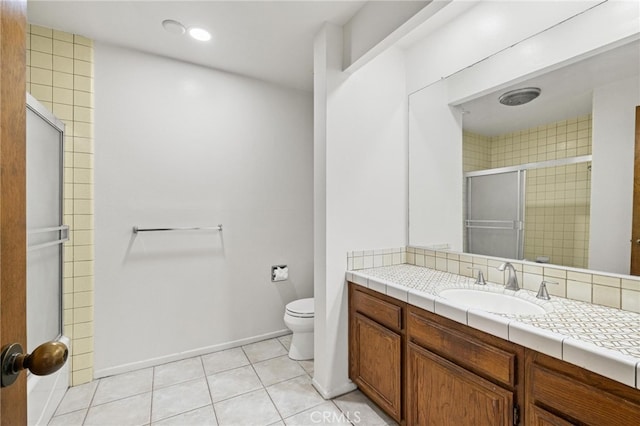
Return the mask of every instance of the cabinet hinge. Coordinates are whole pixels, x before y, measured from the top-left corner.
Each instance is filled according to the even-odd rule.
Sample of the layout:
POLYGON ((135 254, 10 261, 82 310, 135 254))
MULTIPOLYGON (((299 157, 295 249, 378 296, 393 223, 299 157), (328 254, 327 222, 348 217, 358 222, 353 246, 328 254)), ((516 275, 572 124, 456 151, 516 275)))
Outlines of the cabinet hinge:
POLYGON ((514 405, 513 410, 513 424, 514 426, 518 426, 520 422, 520 410, 518 406, 516 405, 514 405))

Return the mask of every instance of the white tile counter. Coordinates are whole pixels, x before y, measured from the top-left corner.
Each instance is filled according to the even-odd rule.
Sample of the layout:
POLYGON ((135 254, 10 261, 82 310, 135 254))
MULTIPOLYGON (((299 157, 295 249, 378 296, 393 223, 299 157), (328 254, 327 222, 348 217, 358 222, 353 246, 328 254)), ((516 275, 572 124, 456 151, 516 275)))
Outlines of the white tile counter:
POLYGON ((347 280, 429 311, 504 339, 579 366, 632 387, 640 388, 640 314, 552 296, 550 301, 537 299, 534 292, 523 289, 516 292, 504 289, 504 286, 490 283, 484 286, 474 284, 474 279, 463 276, 419 266, 403 264, 346 272, 347 280), (524 299, 542 307, 547 313, 538 315, 496 314, 469 307, 450 298, 445 299, 437 294, 446 288, 465 288, 503 293, 524 299))

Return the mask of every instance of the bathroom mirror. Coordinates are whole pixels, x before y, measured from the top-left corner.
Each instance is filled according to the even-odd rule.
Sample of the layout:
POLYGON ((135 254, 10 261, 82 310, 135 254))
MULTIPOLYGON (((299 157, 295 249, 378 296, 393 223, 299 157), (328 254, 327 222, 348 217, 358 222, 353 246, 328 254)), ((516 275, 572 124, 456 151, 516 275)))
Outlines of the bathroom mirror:
POLYGON ((430 247, 447 244, 456 251, 551 263, 567 266, 627 274, 630 254, 634 129, 617 123, 621 115, 635 116, 634 110, 629 108, 630 97, 636 105, 640 104, 640 41, 633 41, 604 50, 597 54, 480 96, 457 105, 448 105, 440 111, 459 125, 457 135, 447 134, 447 146, 442 142, 443 132, 436 129, 444 119, 420 104, 437 95, 441 82, 410 95, 409 124, 409 245, 421 247, 430 247), (446 163, 464 176, 439 179, 437 197, 425 198, 434 191, 424 189, 423 180, 430 178, 422 171, 425 131, 439 135, 437 153, 444 158, 437 176, 445 176, 446 163), (427 223, 435 220, 427 213, 444 197, 460 197, 455 209, 462 210, 446 218, 454 225, 435 228, 427 223), (517 106, 504 106, 498 100, 500 95, 511 90, 528 87, 541 88, 541 95, 529 103, 517 106), (609 197, 620 191, 621 203, 609 197), (508 246, 506 251, 495 252, 500 244, 508 246), (477 212, 477 208, 484 205, 489 211, 477 212), (493 212, 491 208, 501 203, 502 207, 493 212), (512 209, 511 217, 502 213, 512 209))

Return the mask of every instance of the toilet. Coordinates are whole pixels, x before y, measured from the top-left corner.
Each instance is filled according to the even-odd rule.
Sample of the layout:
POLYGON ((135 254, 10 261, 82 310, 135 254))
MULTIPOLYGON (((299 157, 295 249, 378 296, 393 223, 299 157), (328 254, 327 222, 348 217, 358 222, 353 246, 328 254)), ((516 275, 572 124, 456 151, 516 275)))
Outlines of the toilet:
POLYGON ((296 360, 311 360, 314 356, 314 298, 306 298, 293 301, 287 304, 284 316, 285 325, 293 332, 289 353, 289 358, 296 360))

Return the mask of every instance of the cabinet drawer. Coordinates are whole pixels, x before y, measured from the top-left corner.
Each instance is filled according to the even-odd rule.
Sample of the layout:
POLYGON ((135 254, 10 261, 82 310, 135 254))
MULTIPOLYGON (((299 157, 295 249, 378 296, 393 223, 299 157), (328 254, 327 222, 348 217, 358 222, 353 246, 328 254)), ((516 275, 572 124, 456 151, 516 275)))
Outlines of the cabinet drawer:
POLYGON ((397 331, 402 329, 402 307, 377 298, 359 290, 354 285, 354 290, 352 296, 352 304, 354 310, 371 319, 393 330, 397 331))
POLYGON ((464 334, 458 331, 427 319, 422 314, 409 309, 407 329, 409 341, 417 344, 448 359, 453 362, 468 369, 485 378, 492 379, 511 387, 516 386, 515 362, 517 354, 508 352, 477 339, 468 334, 464 334))
MULTIPOLYGON (((529 366, 528 379, 529 384, 527 388, 529 405, 544 406, 570 419, 574 419, 580 424, 586 424, 603 426, 614 425, 640 425, 640 405, 635 401, 623 398, 603 390, 602 387, 584 383, 566 375, 559 371, 549 369, 535 363, 529 366)), ((585 377, 591 375, 587 373, 585 377)))

